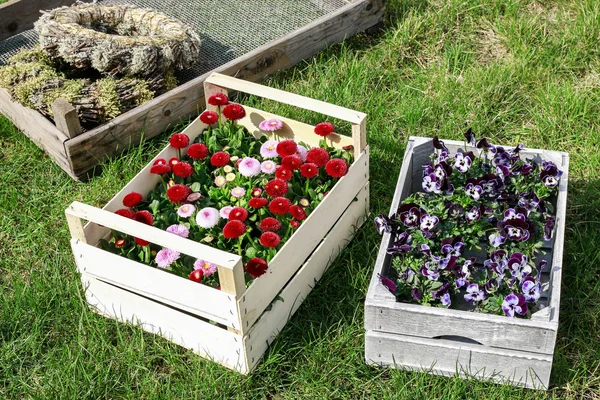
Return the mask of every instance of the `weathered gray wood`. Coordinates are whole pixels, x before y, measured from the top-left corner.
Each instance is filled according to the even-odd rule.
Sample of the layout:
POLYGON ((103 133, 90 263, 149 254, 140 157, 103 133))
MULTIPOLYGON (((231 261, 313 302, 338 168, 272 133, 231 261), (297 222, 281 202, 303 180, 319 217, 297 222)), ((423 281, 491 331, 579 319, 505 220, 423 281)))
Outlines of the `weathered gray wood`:
POLYGON ((75 3, 75 0, 11 0, 6 3, 0 5, 0 41, 17 34, 33 27, 33 23, 40 17, 40 10, 47 10, 63 6, 67 6, 75 3))
POLYGON ((70 138, 73 138, 81 133, 82 129, 76 109, 66 100, 58 97, 52 104, 52 112, 54 116, 54 120, 57 128, 70 138))
POLYGON ((365 358, 367 363, 374 365, 386 365, 448 376, 472 377, 484 380, 488 379, 500 383, 508 383, 529 388, 546 389, 549 385, 552 363, 552 354, 542 355, 519 351, 492 348, 455 340, 435 339, 428 339, 411 336, 397 335, 375 332, 367 332, 365 340, 365 358))
POLYGON ((80 177, 104 159, 139 143, 141 137, 150 138, 164 131, 166 127, 197 113, 203 106, 203 81, 214 71, 256 82, 266 75, 295 64, 304 59, 311 56, 329 45, 340 41, 382 21, 385 6, 383 0, 358 0, 299 29, 261 47, 148 102, 114 119, 108 123, 83 134, 66 143, 67 156, 72 161, 72 172, 80 177))
POLYGON ((28 108, 24 107, 20 104, 12 101, 10 94, 5 90, 0 87, 0 112, 13 122, 15 126, 21 130, 28 137, 39 147, 43 150, 64 170, 68 172, 72 177, 76 177, 71 172, 70 164, 65 155, 64 144, 69 138, 63 133, 53 124, 38 112, 28 108))

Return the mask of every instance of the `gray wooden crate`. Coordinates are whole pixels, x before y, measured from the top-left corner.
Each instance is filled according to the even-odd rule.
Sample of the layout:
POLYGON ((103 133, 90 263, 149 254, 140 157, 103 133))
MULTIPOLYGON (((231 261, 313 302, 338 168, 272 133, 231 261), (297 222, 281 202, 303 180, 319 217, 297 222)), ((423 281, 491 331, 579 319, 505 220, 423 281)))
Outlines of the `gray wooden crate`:
MULTIPOLYGON (((435 374, 486 379, 531 388, 548 388, 558 325, 568 177, 569 154, 564 152, 526 149, 520 157, 539 156, 544 159, 552 160, 563 172, 555 205, 557 222, 553 240, 545 243, 543 257, 550 262, 543 279, 543 292, 539 310, 529 320, 451 309, 438 308, 398 302, 380 281, 378 274, 384 275, 389 267, 390 257, 386 252, 393 238, 388 232, 384 234, 369 288, 365 305, 365 359, 368 364, 427 371, 435 374)), ((434 151, 431 138, 411 137, 407 145, 390 213, 395 213, 401 201, 413 192, 421 190, 422 165, 429 161, 429 155, 434 151)), ((443 141, 452 152, 464 145, 462 141, 443 141)))

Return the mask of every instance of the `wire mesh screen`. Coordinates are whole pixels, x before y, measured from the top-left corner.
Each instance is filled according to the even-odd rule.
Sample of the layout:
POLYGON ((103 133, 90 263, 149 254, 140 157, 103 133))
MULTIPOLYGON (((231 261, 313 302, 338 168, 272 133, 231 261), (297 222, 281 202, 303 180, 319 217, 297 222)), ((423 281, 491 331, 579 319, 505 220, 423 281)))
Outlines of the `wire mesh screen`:
MULTIPOLYGON (((177 72, 179 83, 188 81, 253 50, 281 36, 282 36, 350 3, 346 0, 172 0, 102 0, 97 3, 112 4, 131 4, 141 7, 154 9, 176 18, 192 27, 202 37, 201 60, 194 68, 177 72)), ((38 43, 37 35, 32 29, 0 41, 0 65, 4 64, 8 58, 23 48, 31 48, 38 43)))

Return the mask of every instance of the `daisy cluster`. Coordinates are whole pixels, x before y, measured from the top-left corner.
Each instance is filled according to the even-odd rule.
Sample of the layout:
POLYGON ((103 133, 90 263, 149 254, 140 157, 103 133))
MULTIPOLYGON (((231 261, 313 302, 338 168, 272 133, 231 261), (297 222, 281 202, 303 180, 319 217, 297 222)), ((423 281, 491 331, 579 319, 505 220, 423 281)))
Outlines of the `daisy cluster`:
POLYGON ((478 141, 470 128, 465 134, 465 150, 459 149, 454 156, 440 139, 433 138, 434 153, 430 157, 431 161, 423 166, 422 192, 413 194, 403 201, 395 214, 391 216, 380 215, 374 219, 380 233, 389 232, 393 235, 392 245, 386 250, 392 257, 392 266, 386 276, 380 276, 381 281, 399 300, 443 307, 453 306, 512 317, 530 316, 542 294, 541 277, 547 261, 535 262, 544 241, 550 240, 555 224, 551 201, 556 194, 562 173, 552 161, 522 157, 523 144, 511 149, 491 145, 485 138, 478 141), (467 143, 473 147, 473 151, 467 151, 467 143))
MULTIPOLYGON (((169 145, 176 149, 178 156, 170 159, 155 159, 149 173, 162 176, 160 184, 145 197, 135 192, 127 194, 123 200, 124 207, 115 213, 165 230, 170 233, 238 254, 243 258, 248 282, 267 272, 269 262, 283 245, 302 224, 336 182, 346 174, 352 161, 352 148, 336 149, 327 145, 325 138, 334 132, 334 126, 326 121, 315 126, 314 132, 323 138, 315 149, 294 140, 274 140, 285 124, 277 119, 263 120, 258 128, 266 134, 258 140, 236 121, 245 117, 245 109, 239 104, 231 103, 225 94, 217 94, 209 97, 209 104, 217 106, 217 111, 204 111, 199 118, 208 128, 191 143, 189 137, 181 132, 171 136, 169 145)), ((109 250, 146 263, 213 286, 218 285, 217 266, 205 260, 195 259, 168 248, 160 248, 143 240, 115 233, 114 239, 103 244, 109 250)))

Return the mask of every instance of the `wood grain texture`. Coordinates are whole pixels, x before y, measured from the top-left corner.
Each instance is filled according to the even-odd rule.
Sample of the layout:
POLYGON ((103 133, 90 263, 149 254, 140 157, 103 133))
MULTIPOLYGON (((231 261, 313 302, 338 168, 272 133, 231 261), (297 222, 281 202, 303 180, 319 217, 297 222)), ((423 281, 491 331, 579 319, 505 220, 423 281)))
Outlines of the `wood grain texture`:
POLYGON ((80 273, 89 275, 120 288, 142 295, 146 297, 233 328, 239 328, 240 324, 236 304, 236 297, 227 293, 186 279, 157 268, 153 268, 141 263, 81 242, 71 239, 71 246, 80 273))
POLYGON ((542 355, 518 351, 492 348, 453 340, 435 339, 427 339, 413 336, 397 335, 368 331, 365 337, 365 359, 368 364, 381 366, 385 365, 394 367, 427 372, 440 375, 487 380, 531 388, 544 389, 548 388, 552 365, 552 355, 542 355))
POLYGON ((257 365, 266 350, 315 286, 327 268, 332 263, 353 237, 356 232, 363 224, 368 214, 369 206, 369 186, 367 183, 357 195, 357 201, 352 202, 335 224, 331 230, 279 295, 283 300, 274 302, 271 309, 265 312, 244 338, 245 346, 248 358, 247 362, 251 369, 257 365))
POLYGON ((83 132, 76 109, 65 99, 59 98, 52 103, 52 112, 57 129, 58 129, 71 139, 83 132))
MULTIPOLYGON (((82 134, 66 143, 67 154, 72 163, 72 173, 77 176, 82 176, 102 160, 138 144, 143 134, 144 138, 148 139, 162 132, 169 126, 197 113, 204 107, 203 83, 210 74, 209 72, 170 91, 128 112, 121 115, 104 125, 82 134)), ((384 0, 358 0, 318 19, 309 24, 260 47, 249 53, 217 68, 213 71, 255 82, 270 74, 293 65, 304 59, 317 53, 328 45, 338 42, 380 22, 384 14, 384 0)))
POLYGON ((48 10, 63 6, 68 6, 76 2, 74 0, 12 0, 0 5, 0 40, 3 40, 33 27, 34 22, 38 20, 40 16, 40 10, 48 10))
POLYGON ((0 87, 0 112, 13 122, 16 127, 18 128, 59 165, 62 169, 66 171, 73 177, 75 177, 71 172, 71 167, 66 155, 64 144, 69 138, 63 133, 53 124, 38 112, 25 107, 18 103, 12 101, 10 94, 5 90, 0 87))
POLYGON ((83 273, 81 277, 88 305, 95 311, 110 318, 123 322, 139 326, 146 331, 163 337, 170 341, 190 349, 202 357, 209 359, 224 366, 243 373, 248 372, 243 349, 241 336, 179 311, 98 280, 83 273))

